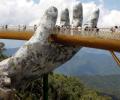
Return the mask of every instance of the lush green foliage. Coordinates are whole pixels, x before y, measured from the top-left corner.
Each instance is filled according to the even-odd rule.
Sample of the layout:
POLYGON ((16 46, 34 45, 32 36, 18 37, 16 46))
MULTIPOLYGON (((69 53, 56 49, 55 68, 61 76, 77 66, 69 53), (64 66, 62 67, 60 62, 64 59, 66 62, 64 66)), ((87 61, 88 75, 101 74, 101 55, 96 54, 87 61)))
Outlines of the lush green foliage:
MULTIPOLYGON (((105 96, 103 96, 98 92, 97 91, 86 88, 80 81, 80 79, 73 77, 68 77, 63 75, 55 74, 51 73, 49 76, 49 100, 112 100, 111 97, 105 96)), ((16 90, 15 100, 42 100, 43 91, 42 90, 43 84, 42 86, 43 81, 42 83, 42 76, 40 79, 34 81, 30 81, 27 83, 29 84, 23 85, 24 87, 18 90, 16 90)), ((7 57, 5 56, 4 56, 1 52, 0 55, 1 60, 5 59, 7 57)))
POLYGON ((93 88, 98 90, 106 94, 110 95, 114 98, 119 98, 116 100, 120 100, 120 75, 108 75, 102 76, 98 75, 94 76, 87 76, 83 75, 85 76, 79 76, 82 82, 83 83, 88 87, 92 88, 93 90, 93 88))
MULTIPOLYGON (((50 83, 48 84, 52 84, 51 85, 54 90, 54 94, 58 94, 56 96, 58 98, 53 98, 55 95, 54 95, 51 100, 111 100, 111 98, 106 96, 102 96, 97 92, 93 90, 89 89, 86 88, 80 81, 80 80, 74 77, 68 77, 63 75, 53 74, 54 75, 50 75, 50 83), (54 84, 56 85, 53 85, 54 84)), ((49 92, 52 93, 52 92, 53 91, 49 92)))
POLYGON ((0 61, 2 61, 2 60, 7 58, 7 56, 1 52, 3 51, 1 49, 0 52, 0 61))
MULTIPOLYGON (((112 100, 111 97, 105 96, 103 96, 98 92, 97 91, 86 88, 80 81, 79 79, 72 77, 68 77, 63 75, 55 74, 50 74, 49 77, 49 100, 112 100)), ((42 98, 42 80, 40 79, 33 82, 30 82, 26 87, 24 90, 18 90, 16 93, 16 98, 20 98, 22 100, 40 100, 38 99, 42 98)))

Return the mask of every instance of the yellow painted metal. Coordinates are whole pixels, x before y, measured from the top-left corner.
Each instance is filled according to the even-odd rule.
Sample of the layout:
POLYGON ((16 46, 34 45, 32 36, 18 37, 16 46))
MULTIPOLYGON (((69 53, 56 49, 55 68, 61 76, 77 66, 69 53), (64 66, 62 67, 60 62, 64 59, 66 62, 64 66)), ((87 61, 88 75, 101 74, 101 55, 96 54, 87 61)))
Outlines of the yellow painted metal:
POLYGON ((58 34, 53 34, 50 36, 52 39, 52 40, 58 43, 60 43, 66 45, 72 45, 81 46, 95 48, 107 50, 120 52, 118 51, 120 51, 120 40, 105 39, 94 37, 83 36, 77 35, 72 35, 58 34))
POLYGON ((114 59, 120 68, 120 60, 119 59, 114 52, 115 51, 110 51, 111 54, 114 59))
MULTIPOLYGON (((95 37, 83 36, 77 35, 61 34, 51 34, 50 37, 54 42, 56 42, 66 45, 82 46, 87 47, 102 49, 113 51, 115 51, 119 52, 120 48, 120 40, 104 39, 95 37)), ((25 40, 29 40, 34 33, 33 31, 0 31, 0 38, 5 39, 10 39, 25 40)))
POLYGON ((34 33, 33 31, 13 31, 7 30, 9 31, 5 30, 7 31, 0 31, 0 38, 3 39, 10 39, 23 40, 29 40, 30 38, 34 33))

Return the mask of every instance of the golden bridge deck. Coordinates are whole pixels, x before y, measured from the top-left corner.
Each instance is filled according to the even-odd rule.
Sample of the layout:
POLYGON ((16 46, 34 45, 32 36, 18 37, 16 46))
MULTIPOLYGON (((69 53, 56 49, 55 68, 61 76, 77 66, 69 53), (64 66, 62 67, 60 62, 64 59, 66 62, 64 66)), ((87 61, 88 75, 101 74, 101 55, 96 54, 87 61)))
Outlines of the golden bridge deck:
MULTIPOLYGON (((110 28, 99 28, 99 30, 98 32, 95 28, 93 29, 89 29, 85 30, 81 28, 67 28, 63 27, 61 28, 57 28, 53 29, 53 34, 51 34, 50 38, 54 40, 53 41, 64 44, 69 45, 73 45, 89 47, 93 48, 106 49, 104 50, 118 51, 119 53, 120 49, 120 31, 118 30, 117 30, 114 32, 111 31, 110 28)), ((0 38, 5 39, 11 39, 26 40, 30 39, 30 37, 34 34, 35 28, 36 27, 28 26, 27 27, 23 28, 25 27, 20 28, 22 27, 7 27, 7 29, 1 27, 0 32, 0 38)))

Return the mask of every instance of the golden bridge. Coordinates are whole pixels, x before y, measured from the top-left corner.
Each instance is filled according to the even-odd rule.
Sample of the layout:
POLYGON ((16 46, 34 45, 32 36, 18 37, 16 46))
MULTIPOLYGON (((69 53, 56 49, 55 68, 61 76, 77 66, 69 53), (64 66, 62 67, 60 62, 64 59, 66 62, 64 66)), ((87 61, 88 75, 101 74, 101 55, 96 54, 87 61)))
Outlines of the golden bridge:
MULTIPOLYGON (((120 65, 120 61, 119 60, 115 54, 114 51, 120 52, 120 30, 118 29, 113 32, 110 28, 99 28, 99 32, 96 28, 89 28, 86 30, 83 28, 79 28, 62 27, 58 27, 58 26, 54 28, 52 32, 53 32, 50 36, 49 40, 66 45, 71 45, 87 47, 108 50, 110 51, 113 57, 118 64, 119 65, 120 65)), ((35 26, 28 26, 22 25, 24 26, 0 26, 0 38, 3 39, 10 39, 25 40, 29 40, 31 38, 35 31, 37 27, 35 26)))

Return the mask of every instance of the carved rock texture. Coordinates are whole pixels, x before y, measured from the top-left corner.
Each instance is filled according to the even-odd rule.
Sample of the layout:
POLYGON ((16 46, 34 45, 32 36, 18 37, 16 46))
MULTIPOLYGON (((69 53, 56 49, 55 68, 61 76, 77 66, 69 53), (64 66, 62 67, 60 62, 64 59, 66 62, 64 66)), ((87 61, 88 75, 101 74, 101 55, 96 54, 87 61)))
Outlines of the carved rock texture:
POLYGON ((87 23, 88 26, 92 28, 98 27, 97 26, 97 25, 99 17, 100 10, 98 9, 96 9, 93 13, 91 17, 90 15, 90 18, 88 22, 87 23))
POLYGON ((69 11, 67 8, 61 12, 61 13, 60 26, 70 26, 69 11))
POLYGON ((72 20, 73 27, 81 27, 83 22, 83 8, 81 3, 80 3, 76 5, 75 5, 73 9, 73 22, 72 20))
POLYGON ((51 34, 56 23, 58 11, 57 10, 55 7, 50 7, 45 13, 40 23, 40 24, 35 33, 30 40, 25 43, 15 54, 15 55, 1 62, 0 63, 0 86, 1 88, 5 87, 6 84, 8 84, 8 81, 10 82, 10 86, 13 88, 18 88, 25 84, 23 83, 29 80, 33 80, 38 78, 45 73, 49 72, 58 67, 62 64, 69 60, 79 49, 78 47, 69 46, 65 46, 60 44, 54 43, 49 42, 48 39, 49 35, 51 34), (6 79, 8 80, 6 83, 6 79))

